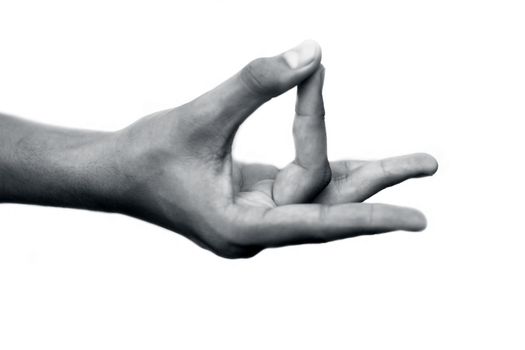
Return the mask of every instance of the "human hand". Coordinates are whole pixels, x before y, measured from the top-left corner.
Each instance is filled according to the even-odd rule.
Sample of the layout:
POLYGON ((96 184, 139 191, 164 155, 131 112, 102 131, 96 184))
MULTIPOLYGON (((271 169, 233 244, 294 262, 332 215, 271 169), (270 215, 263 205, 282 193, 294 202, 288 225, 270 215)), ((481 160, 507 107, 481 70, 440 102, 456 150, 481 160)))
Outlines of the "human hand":
POLYGON ((435 159, 424 153, 372 162, 362 161, 342 161, 329 163, 327 159, 322 92, 324 69, 321 64, 321 49, 315 42, 307 41, 298 47, 278 56, 254 60, 238 73, 213 90, 186 104, 171 110, 155 113, 116 133, 121 154, 118 165, 125 176, 126 190, 119 194, 120 211, 178 232, 222 257, 235 258, 251 257, 266 248, 305 243, 317 243, 361 235, 400 230, 417 231, 425 228, 426 220, 418 210, 390 205, 359 203, 384 188, 413 177, 432 175, 438 169, 435 159), (236 131, 242 122, 262 104, 297 85, 298 92, 294 124, 295 160, 282 169, 268 165, 239 163, 232 160, 231 147, 236 131))

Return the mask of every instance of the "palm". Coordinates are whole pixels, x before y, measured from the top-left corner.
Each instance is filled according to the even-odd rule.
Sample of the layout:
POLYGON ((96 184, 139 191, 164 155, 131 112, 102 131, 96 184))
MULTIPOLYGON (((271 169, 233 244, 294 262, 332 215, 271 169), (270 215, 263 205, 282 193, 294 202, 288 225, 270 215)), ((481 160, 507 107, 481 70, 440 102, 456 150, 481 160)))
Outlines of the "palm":
MULTIPOLYGON (((226 219, 242 229, 235 241, 241 248, 230 247, 230 252, 225 256, 252 256, 267 247, 305 243, 321 242, 356 235, 343 230, 329 236, 317 235, 290 234, 286 229, 279 230, 269 229, 268 223, 263 223, 263 218, 271 218, 275 222, 286 223, 292 216, 308 225, 312 212, 329 213, 325 208, 339 208, 363 201, 382 190, 411 178, 427 176, 435 172, 436 166, 434 158, 426 154, 413 154, 374 161, 354 160, 335 161, 330 163, 331 175, 329 182, 307 201, 300 203, 278 204, 275 199, 275 181, 287 171, 268 164, 233 162, 227 176, 234 196, 232 209, 226 219), (251 243, 257 241, 254 237, 265 237, 263 244, 251 243)), ((391 230, 389 225, 376 224, 375 228, 364 225, 356 234, 381 232, 391 230)), ((352 207, 356 215, 353 220, 360 214, 362 207, 352 207)), ((335 218, 339 218, 338 214, 331 214, 335 218)), ((295 221, 296 228, 301 226, 295 221)), ((291 184, 296 189, 298 184, 291 184)), ((330 214, 325 214, 328 221, 330 214)), ((316 213, 315 218, 321 217, 316 213)), ((332 228, 326 227, 327 232, 332 228)), ((367 222, 369 217, 365 215, 367 222)))

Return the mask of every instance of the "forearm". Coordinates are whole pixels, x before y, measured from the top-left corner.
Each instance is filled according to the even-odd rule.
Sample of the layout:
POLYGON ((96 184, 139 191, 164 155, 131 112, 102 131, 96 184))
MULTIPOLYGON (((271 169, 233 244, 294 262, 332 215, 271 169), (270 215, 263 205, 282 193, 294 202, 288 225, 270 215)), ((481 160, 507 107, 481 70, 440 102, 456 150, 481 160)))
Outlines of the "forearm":
POLYGON ((118 180, 121 175, 118 156, 118 147, 114 133, 77 130, 55 127, 36 123, 0 114, 0 203, 21 203, 80 208, 107 211, 117 211, 120 196, 125 189, 123 182, 118 180))

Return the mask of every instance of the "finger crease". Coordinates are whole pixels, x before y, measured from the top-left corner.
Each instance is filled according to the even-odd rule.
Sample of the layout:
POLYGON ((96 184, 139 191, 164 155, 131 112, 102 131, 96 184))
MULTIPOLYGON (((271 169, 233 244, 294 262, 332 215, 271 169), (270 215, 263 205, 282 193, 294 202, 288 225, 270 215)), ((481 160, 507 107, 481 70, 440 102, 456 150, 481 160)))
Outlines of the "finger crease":
POLYGON ((374 222, 373 215, 374 217, 375 205, 371 204, 373 205, 370 205, 369 215, 368 219, 368 223, 371 227, 372 226, 374 222))

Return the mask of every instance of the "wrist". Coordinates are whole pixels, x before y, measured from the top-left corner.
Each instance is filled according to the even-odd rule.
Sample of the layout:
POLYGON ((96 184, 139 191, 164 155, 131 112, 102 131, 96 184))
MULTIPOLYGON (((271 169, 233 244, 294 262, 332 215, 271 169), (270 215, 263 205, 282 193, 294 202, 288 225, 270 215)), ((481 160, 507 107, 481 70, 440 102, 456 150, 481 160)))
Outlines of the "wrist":
MULTIPOLYGON (((85 142, 81 142, 76 146, 65 150, 59 167, 64 170, 65 181, 69 181, 69 187, 78 197, 78 207, 85 209, 112 212, 122 212, 122 208, 126 203, 126 195, 132 185, 126 171, 125 145, 120 142, 119 132, 97 132, 85 137, 85 142)), ((74 205, 75 199, 71 199, 74 205)))
POLYGON ((118 162, 118 151, 115 133, 98 132, 60 128, 39 124, 16 118, 1 115, 0 122, 1 129, 0 148, 0 202, 33 204, 79 208, 109 211, 116 211, 118 207, 119 193, 122 187, 118 162))

